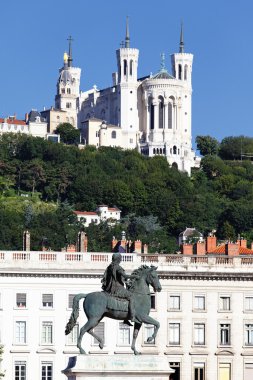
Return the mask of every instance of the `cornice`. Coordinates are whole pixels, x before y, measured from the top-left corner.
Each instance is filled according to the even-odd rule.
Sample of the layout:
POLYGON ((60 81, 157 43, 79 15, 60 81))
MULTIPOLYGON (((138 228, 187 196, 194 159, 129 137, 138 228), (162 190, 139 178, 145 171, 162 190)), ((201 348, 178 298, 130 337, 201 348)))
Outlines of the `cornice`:
MULTIPOLYGON (((187 272, 179 271, 175 272, 169 271, 158 271, 159 278, 162 280, 178 280, 207 281, 236 281, 245 282, 253 281, 253 273, 240 272, 226 272, 228 273, 220 272, 195 272, 191 271, 187 272)), ((74 278, 101 279, 103 275, 103 270, 99 272, 82 273, 76 272, 69 273, 48 271, 38 272, 33 271, 21 272, 10 271, 0 272, 0 277, 4 277, 35 278, 74 278)))

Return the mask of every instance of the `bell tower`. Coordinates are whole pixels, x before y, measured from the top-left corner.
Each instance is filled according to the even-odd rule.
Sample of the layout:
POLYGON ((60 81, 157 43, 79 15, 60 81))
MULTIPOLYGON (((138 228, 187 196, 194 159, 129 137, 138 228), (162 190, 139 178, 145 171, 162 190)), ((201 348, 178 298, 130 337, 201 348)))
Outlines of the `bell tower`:
POLYGON ((72 38, 71 35, 68 39, 69 43, 69 49, 68 53, 64 52, 63 61, 64 61, 63 66, 59 71, 59 76, 57 84, 57 93, 55 97, 55 108, 61 110, 68 112, 69 122, 75 127, 77 127, 77 112, 79 107, 78 100, 80 93, 80 83, 81 69, 77 67, 73 67, 72 64, 73 60, 72 55, 72 38))
POLYGON ((118 103, 119 115, 119 124, 127 139, 125 142, 127 148, 136 148, 136 135, 139 128, 139 124, 137 108, 137 86, 138 88, 137 76, 138 62, 139 50, 130 47, 130 39, 128 18, 127 17, 126 26, 126 32, 125 39, 122 43, 120 48, 116 51, 118 71, 118 89, 119 99, 118 103))

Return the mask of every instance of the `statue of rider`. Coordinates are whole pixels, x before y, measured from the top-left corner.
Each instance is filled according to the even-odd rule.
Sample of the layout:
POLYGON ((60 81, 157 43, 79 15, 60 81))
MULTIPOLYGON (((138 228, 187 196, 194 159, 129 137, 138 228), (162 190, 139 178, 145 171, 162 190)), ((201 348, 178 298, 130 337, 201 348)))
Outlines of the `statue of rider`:
MULTIPOLYGON (((112 256, 112 261, 110 265, 106 269, 103 276, 102 283, 102 289, 106 292, 113 296, 120 298, 125 299, 129 301, 129 312, 130 320, 133 321, 135 320, 135 309, 134 300, 132 296, 133 295, 130 291, 125 288, 124 284, 124 280, 136 278, 136 275, 127 275, 124 269, 120 265, 121 260, 122 262, 122 257, 120 253, 114 253, 112 256)), ((127 320, 123 321, 127 324, 131 324, 127 320)))

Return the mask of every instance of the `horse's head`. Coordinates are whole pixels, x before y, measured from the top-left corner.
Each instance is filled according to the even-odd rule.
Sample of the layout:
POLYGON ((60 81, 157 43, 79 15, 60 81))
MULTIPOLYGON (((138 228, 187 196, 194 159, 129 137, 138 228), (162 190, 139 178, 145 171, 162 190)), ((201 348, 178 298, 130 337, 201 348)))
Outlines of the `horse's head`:
POLYGON ((147 280, 148 284, 152 286, 155 292, 160 292, 162 289, 162 287, 160 283, 158 275, 156 271, 157 267, 153 266, 151 266, 148 270, 147 280))

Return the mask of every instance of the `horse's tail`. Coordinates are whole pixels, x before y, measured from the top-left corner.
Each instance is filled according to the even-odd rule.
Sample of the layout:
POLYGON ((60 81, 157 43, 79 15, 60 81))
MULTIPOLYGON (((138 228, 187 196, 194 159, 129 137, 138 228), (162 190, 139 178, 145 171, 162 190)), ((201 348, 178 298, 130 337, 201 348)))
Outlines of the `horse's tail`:
POLYGON ((80 299, 84 298, 88 295, 87 294, 81 293, 78 294, 74 296, 73 301, 72 312, 68 322, 65 328, 65 335, 68 335, 72 330, 76 324, 76 322, 79 316, 79 303, 80 299))

